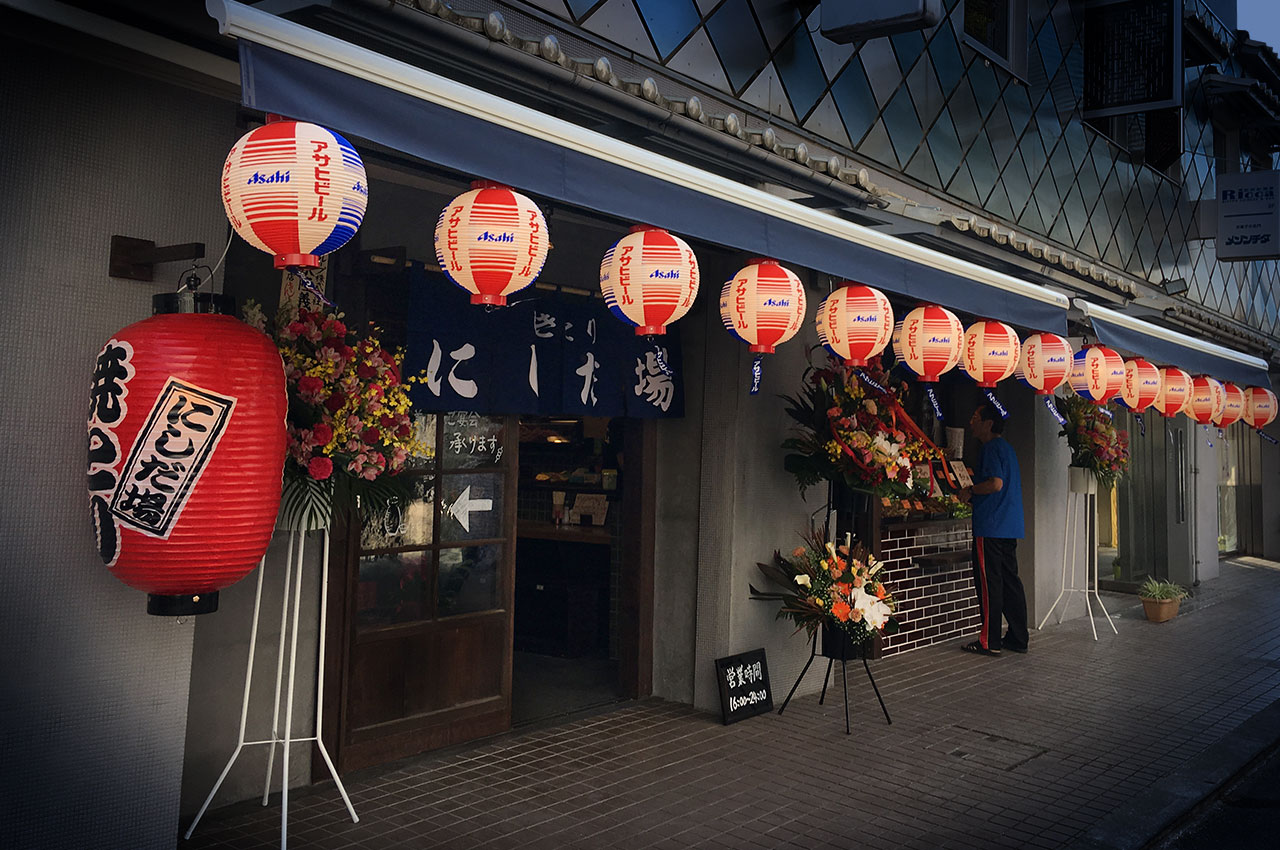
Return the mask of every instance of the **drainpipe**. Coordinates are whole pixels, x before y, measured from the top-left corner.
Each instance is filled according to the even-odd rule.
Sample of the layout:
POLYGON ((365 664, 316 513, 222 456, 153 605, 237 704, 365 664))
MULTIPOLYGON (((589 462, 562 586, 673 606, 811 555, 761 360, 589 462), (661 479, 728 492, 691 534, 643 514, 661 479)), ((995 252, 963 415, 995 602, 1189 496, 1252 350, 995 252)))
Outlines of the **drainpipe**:
MULTIPOLYGON (((550 93, 557 84, 579 91, 606 115, 636 124, 666 139, 699 150, 716 147, 725 154, 747 160, 758 166, 754 176, 783 183, 798 189, 831 197, 851 207, 887 207, 887 201, 751 143, 747 131, 721 132, 692 118, 684 119, 665 108, 530 53, 443 20, 427 12, 386 0, 348 0, 342 5, 362 7, 380 18, 426 37, 432 42, 443 42, 448 53, 432 52, 432 57, 461 68, 458 54, 469 54, 467 68, 474 71, 476 66, 498 68, 511 67, 538 81, 538 87, 550 93)), ((333 21, 347 27, 354 22, 344 17, 333 21)), ((425 45, 412 45, 414 53, 424 53, 425 45)), ((394 45, 403 48, 405 39, 401 35, 394 45)), ((367 27, 360 30, 371 35, 375 34, 367 27)))

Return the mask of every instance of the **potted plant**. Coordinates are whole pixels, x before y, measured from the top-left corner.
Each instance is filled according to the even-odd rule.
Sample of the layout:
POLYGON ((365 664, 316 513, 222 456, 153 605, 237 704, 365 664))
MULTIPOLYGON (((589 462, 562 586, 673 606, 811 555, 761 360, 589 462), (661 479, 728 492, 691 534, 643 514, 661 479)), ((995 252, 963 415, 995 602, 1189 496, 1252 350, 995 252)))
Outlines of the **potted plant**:
POLYGON ((1171 619, 1178 613, 1181 599, 1187 596, 1187 590, 1175 583, 1149 576, 1139 588, 1138 594, 1143 604, 1145 614, 1148 620, 1158 623, 1171 619))

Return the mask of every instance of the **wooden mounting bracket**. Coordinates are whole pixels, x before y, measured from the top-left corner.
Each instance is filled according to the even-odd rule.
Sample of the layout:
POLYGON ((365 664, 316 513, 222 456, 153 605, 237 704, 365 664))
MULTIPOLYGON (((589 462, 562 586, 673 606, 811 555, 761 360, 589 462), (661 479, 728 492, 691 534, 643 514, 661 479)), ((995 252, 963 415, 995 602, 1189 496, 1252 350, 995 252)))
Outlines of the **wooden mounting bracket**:
POLYGON ((143 281, 152 281, 154 277, 154 265, 162 263, 196 260, 205 257, 205 245, 201 243, 188 243, 157 247, 154 241, 117 235, 111 237, 108 276, 143 281))

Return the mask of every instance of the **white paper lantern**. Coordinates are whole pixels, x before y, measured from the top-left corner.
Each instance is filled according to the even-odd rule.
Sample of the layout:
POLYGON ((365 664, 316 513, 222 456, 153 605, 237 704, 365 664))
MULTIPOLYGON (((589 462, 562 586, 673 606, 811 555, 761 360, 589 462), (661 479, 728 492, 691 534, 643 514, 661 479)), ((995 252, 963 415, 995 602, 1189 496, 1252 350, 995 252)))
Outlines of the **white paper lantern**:
POLYGON ((471 293, 471 303, 504 307, 510 295, 528 286, 541 272, 550 248, 546 222, 539 208, 527 197, 504 185, 487 181, 474 181, 471 190, 457 197, 442 210, 434 232, 436 254, 442 270, 454 283, 471 293))
POLYGON ((634 326, 637 336, 665 335, 666 326, 684 316, 691 308, 698 291, 699 272, 697 259, 689 245, 677 236, 657 227, 638 225, 606 252, 600 266, 600 285, 608 307, 619 319, 634 326))

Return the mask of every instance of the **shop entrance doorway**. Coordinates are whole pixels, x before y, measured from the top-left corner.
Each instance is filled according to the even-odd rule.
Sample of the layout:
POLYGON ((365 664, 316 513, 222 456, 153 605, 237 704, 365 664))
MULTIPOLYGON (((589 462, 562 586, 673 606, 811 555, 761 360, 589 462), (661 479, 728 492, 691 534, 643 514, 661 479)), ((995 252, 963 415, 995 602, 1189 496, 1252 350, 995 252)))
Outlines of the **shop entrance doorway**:
POLYGON ((618 614, 622 557, 625 544, 622 507, 623 423, 622 419, 524 417, 519 423, 520 459, 517 509, 512 682, 512 723, 518 725, 620 700, 623 692, 619 678, 620 635, 618 614))
MULTIPOLYGON (((1115 504, 1114 556, 1109 572, 1100 556, 1099 573, 1102 585, 1111 589, 1132 591, 1148 576, 1190 585, 1194 578, 1194 548, 1195 496, 1192 478, 1191 441, 1194 437, 1190 423, 1184 416, 1166 419, 1149 410, 1144 416, 1145 431, 1131 413, 1116 413, 1116 424, 1128 428, 1131 454, 1130 468, 1114 490, 1114 496, 1103 490, 1098 497, 1099 514, 1110 513, 1115 504)), ((1104 520, 1100 515, 1098 528, 1104 528, 1104 520)))

